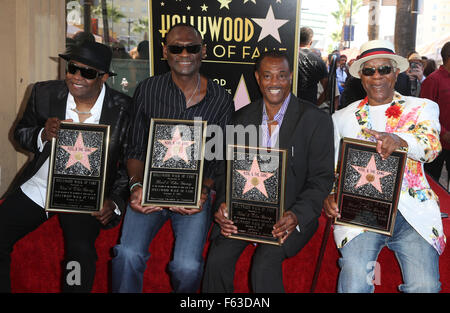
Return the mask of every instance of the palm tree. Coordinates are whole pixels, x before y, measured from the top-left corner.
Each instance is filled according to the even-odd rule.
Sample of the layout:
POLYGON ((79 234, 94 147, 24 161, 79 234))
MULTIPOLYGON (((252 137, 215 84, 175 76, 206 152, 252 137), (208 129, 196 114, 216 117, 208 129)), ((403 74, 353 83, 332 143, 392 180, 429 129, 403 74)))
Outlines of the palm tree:
POLYGON ((148 27, 149 23, 148 21, 148 17, 143 17, 145 18, 139 18, 137 23, 135 25, 134 23, 131 31, 134 33, 139 33, 137 34, 144 33, 143 40, 148 40, 148 27))
POLYGON ((91 32, 91 14, 92 0, 85 0, 84 3, 83 7, 84 13, 84 31, 87 32, 91 32))
POLYGON ((416 36, 417 14, 412 12, 412 3, 415 1, 407 0, 397 0, 396 14, 394 43, 395 49, 397 53, 403 56, 407 56, 408 53, 415 50, 416 36))
POLYGON ((104 33, 103 31, 104 40, 106 44, 109 44, 110 40, 109 37, 109 31, 108 20, 107 9, 106 0, 101 0, 102 16, 103 23, 103 27, 104 33))
POLYGON ((332 33, 331 37, 334 42, 339 42, 342 47, 343 40, 342 36, 343 30, 343 26, 345 25, 347 17, 350 17, 350 9, 352 9, 352 15, 358 12, 362 5, 362 0, 336 0, 338 4, 338 10, 331 13, 335 19, 339 29, 332 33))
POLYGON ((112 17, 111 18, 112 23, 116 23, 121 19, 127 17, 115 8, 117 7, 112 8, 114 7, 110 6, 112 5, 106 4, 106 0, 101 0, 101 4, 97 6, 92 9, 92 15, 93 15, 99 18, 101 17, 103 21, 104 38, 106 43, 109 43, 109 34, 108 17, 112 17), (105 39, 108 38, 108 41, 105 39), (105 23, 106 20, 106 25, 105 23))
POLYGON ((368 29, 368 39, 370 40, 374 40, 379 39, 379 24, 380 4, 381 0, 371 0, 369 3, 369 8, 368 29))

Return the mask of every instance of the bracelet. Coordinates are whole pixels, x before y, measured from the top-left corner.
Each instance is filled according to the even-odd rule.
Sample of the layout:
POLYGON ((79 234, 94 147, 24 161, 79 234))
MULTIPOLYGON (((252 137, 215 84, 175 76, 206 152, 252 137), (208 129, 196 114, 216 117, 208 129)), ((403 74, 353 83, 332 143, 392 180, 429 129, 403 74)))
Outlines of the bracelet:
POLYGON ((129 190, 130 190, 130 193, 132 191, 134 187, 138 186, 143 187, 142 183, 138 182, 135 182, 137 183, 132 184, 129 190))

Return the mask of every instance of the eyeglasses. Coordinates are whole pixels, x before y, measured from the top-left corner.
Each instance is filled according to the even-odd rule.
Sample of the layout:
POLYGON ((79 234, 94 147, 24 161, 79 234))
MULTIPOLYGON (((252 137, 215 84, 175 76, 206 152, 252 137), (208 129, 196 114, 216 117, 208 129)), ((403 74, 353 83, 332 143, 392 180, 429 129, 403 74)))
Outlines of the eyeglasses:
POLYGON ((390 74, 393 68, 392 67, 392 66, 385 65, 383 66, 379 66, 378 68, 370 67, 366 67, 362 68, 361 73, 365 76, 373 76, 377 70, 380 75, 385 75, 390 74))
POLYGON ((67 67, 67 71, 71 74, 75 74, 79 69, 81 76, 87 79, 94 79, 107 73, 102 73, 92 68, 80 67, 71 62, 69 62, 67 67))
POLYGON ((201 48, 201 44, 198 44, 194 45, 181 46, 175 45, 168 45, 168 50, 169 48, 170 53, 174 54, 178 54, 182 53, 182 52, 185 48, 187 52, 191 54, 196 54, 200 52, 201 48))

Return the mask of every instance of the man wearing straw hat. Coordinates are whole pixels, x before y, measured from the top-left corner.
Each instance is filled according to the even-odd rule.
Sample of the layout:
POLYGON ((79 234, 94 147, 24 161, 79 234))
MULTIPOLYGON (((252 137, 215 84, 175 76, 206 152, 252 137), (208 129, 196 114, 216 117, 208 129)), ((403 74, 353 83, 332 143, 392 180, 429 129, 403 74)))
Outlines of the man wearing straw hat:
MULTIPOLYGON (((392 236, 384 235, 354 227, 335 225, 334 236, 341 255, 339 261, 340 271, 338 283, 338 292, 374 292, 374 270, 379 252, 385 246, 394 251, 402 271, 403 282, 398 289, 403 292, 440 292, 439 271, 439 255, 444 251, 445 241, 437 197, 431 189, 424 175, 423 164, 436 158, 441 150, 439 139, 439 109, 436 103, 427 99, 403 96, 393 89, 399 73, 409 68, 408 60, 395 54, 392 43, 380 40, 374 40, 361 45, 360 55, 350 68, 350 74, 361 79, 363 86, 367 93, 367 97, 351 104, 333 115, 336 152, 342 137, 356 138, 377 142, 377 152, 385 159, 395 150, 402 147, 408 147, 407 160, 402 183, 397 215, 392 236)), ((332 194, 323 202, 326 214, 330 219, 340 215, 334 195, 332 194)))

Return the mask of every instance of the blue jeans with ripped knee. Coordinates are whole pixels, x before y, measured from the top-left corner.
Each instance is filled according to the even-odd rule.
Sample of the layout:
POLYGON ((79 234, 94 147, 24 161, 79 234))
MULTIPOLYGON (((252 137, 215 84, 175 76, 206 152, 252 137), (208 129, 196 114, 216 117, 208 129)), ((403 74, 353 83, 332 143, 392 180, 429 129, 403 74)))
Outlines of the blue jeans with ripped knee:
POLYGON ((404 219, 400 212, 398 212, 392 237, 372 232, 366 232, 359 235, 350 241, 340 249, 341 257, 339 260, 339 265, 341 269, 338 282, 338 292, 343 293, 369 293, 373 292, 375 287, 374 283, 382 283, 382 273, 390 270, 387 268, 383 268, 383 264, 375 263, 382 248, 386 246, 393 251, 400 265, 404 283, 399 286, 399 290, 406 293, 436 293, 440 291, 441 285, 439 281, 439 255, 435 249, 417 233, 413 227, 404 219), (380 272, 375 272, 379 266, 380 272))

